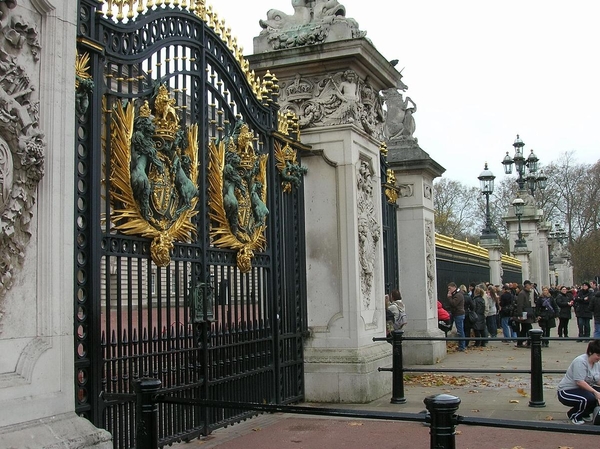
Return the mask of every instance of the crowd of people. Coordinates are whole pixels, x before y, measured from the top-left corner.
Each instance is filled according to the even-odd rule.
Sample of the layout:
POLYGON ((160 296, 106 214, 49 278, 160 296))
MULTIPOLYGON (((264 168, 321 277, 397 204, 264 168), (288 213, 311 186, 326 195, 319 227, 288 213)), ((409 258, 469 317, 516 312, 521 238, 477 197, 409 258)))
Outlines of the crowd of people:
MULTIPOLYGON (((526 279, 522 285, 515 284, 493 285, 486 283, 471 283, 468 288, 464 285, 457 286, 454 282, 449 283, 447 297, 444 303, 437 301, 438 325, 446 334, 454 327, 459 338, 458 351, 465 351, 469 346, 472 338, 474 347, 486 347, 486 338, 496 338, 501 331, 503 341, 509 343, 514 341, 516 347, 528 347, 528 340, 518 337, 528 337, 528 332, 536 323, 542 331, 542 346, 550 346, 547 338, 551 336, 551 330, 557 328, 558 337, 569 338, 569 324, 574 312, 578 330, 578 342, 589 341, 586 351, 573 360, 557 387, 557 399, 564 405, 570 408, 566 415, 573 424, 579 425, 589 422, 600 425, 600 291, 596 281, 584 282, 579 288, 563 286, 538 288, 536 284, 526 279), (593 318, 593 341, 591 339, 593 318)), ((395 290, 385 297, 387 329, 388 334, 394 330, 402 329, 407 323, 405 308, 399 290, 395 290)))
POLYGON ((470 346, 470 337, 477 337, 472 346, 485 347, 487 343, 484 338, 496 338, 501 331, 504 343, 515 342, 515 347, 525 347, 529 344, 518 337, 528 337, 528 332, 536 323, 543 332, 542 346, 548 346, 549 342, 546 338, 551 337, 552 329, 557 328, 558 337, 569 338, 569 323, 574 313, 577 320, 578 334, 579 341, 588 341, 592 335, 592 318, 594 323, 593 338, 600 339, 600 293, 596 281, 584 282, 579 288, 563 286, 538 288, 537 284, 527 280, 523 284, 509 283, 500 286, 487 283, 471 283, 468 287, 449 282, 447 297, 444 303, 438 300, 438 318, 439 328, 446 333, 454 327, 459 338, 465 338, 458 343, 458 350, 463 351, 470 346))

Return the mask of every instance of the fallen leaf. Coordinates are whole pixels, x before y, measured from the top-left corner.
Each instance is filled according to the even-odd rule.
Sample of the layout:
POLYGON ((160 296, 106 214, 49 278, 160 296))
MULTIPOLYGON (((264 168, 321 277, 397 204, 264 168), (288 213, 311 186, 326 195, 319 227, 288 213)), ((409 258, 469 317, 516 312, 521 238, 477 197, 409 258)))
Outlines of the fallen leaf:
POLYGON ((552 421, 554 418, 551 416, 546 416, 544 419, 548 421, 552 421))
POLYGON ((470 411, 478 413, 479 412, 481 411, 477 409, 473 409, 470 411))
POLYGON ((509 400, 509 403, 519 403, 519 400, 517 400, 511 399, 513 400, 509 400))
POLYGON ((351 422, 347 425, 352 426, 361 426, 364 424, 361 422, 351 422))
POLYGON ((259 427, 251 429, 256 432, 256 431, 260 431, 263 430, 259 427))
POLYGON ((454 433, 456 434, 454 435, 461 435, 462 433, 462 431, 458 430, 457 429, 454 433))
POLYGON ((519 394, 525 397, 528 397, 528 395, 526 391, 522 388, 518 388, 517 391, 519 394))

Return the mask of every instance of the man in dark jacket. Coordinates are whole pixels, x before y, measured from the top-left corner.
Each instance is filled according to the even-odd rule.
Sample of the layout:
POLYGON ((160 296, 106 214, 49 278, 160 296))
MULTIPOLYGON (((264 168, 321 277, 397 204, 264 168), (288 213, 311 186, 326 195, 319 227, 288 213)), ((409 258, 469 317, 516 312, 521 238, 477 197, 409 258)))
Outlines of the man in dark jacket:
MULTIPOLYGON (((517 296, 516 307, 516 316, 520 325, 520 329, 517 333, 518 337, 528 337, 528 332, 532 329, 532 325, 534 321, 533 310, 533 285, 530 280, 525 280, 523 284, 523 288, 517 296)), ((524 342, 521 340, 516 343, 515 347, 523 347, 524 342)))
MULTIPOLYGON (((578 292, 574 302, 575 313, 577 318, 578 330, 578 337, 583 338, 590 338, 590 322, 593 315, 589 308, 590 301, 595 293, 590 289, 590 285, 588 282, 584 282, 578 292)), ((577 341, 583 341, 582 339, 577 341)))
POLYGON ((597 291, 594 296, 590 301, 589 308, 593 316, 594 320, 594 330, 593 339, 600 339, 600 291, 597 291))
MULTIPOLYGON (((464 326, 465 314, 464 301, 464 297, 461 291, 457 287, 455 283, 452 282, 448 284, 448 302, 450 306, 451 320, 455 323, 458 337, 463 338, 465 337, 464 326)), ((466 341, 462 340, 458 342, 458 351, 464 351, 466 347, 466 341)))

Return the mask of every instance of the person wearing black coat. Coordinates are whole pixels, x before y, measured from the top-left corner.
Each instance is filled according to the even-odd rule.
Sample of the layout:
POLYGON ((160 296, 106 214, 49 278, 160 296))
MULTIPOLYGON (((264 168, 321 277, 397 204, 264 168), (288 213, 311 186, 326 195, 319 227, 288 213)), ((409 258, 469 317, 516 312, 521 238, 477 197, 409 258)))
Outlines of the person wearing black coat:
MULTIPOLYGON (((581 287, 574 301, 575 313, 577 317, 578 331, 578 337, 583 338, 589 338, 591 333, 590 328, 590 322, 593 315, 589 308, 589 304, 594 294, 588 282, 584 282, 581 287)), ((577 341, 583 341, 582 339, 577 341)))
MULTIPOLYGON (((474 310, 474 304, 472 296, 467 293, 464 293, 465 320, 464 324, 465 334, 466 339, 471 336, 471 331, 473 328, 473 321, 469 317, 469 312, 474 310)), ((469 340, 465 340, 465 347, 468 347, 470 342, 469 340)))
POLYGON ((550 332, 552 328, 556 327, 556 318, 559 312, 559 308, 555 300, 551 295, 548 287, 543 287, 542 293, 536 300, 536 312, 538 323, 543 332, 542 337, 542 346, 548 348, 549 344, 548 338, 550 337, 550 332))
MULTIPOLYGON (((476 320, 471 323, 474 334, 475 337, 482 338, 487 336, 487 332, 485 314, 486 310, 485 301, 483 297, 484 292, 482 288, 478 287, 475 287, 474 292, 473 305, 473 309, 477 316, 476 320)), ((474 346, 479 347, 485 347, 488 343, 485 341, 479 340, 475 342, 474 346)))
POLYGON ((558 337, 568 338, 568 325, 572 315, 573 300, 566 286, 562 285, 559 289, 559 292, 555 299, 559 309, 558 318, 559 316, 558 333, 558 337))
POLYGON ((600 339, 600 291, 596 291, 594 295, 590 302, 589 308, 591 313, 593 314, 594 322, 594 339, 600 339))

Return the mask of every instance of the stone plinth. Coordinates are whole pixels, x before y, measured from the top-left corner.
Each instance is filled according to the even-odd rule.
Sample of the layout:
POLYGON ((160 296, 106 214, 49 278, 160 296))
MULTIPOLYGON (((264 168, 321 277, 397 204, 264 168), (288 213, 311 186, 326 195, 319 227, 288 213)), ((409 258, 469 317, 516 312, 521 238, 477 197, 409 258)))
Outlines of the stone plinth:
POLYGON ((377 372, 377 367, 390 366, 391 348, 387 343, 374 344, 371 338, 385 336, 383 254, 379 238, 381 234, 381 195, 365 196, 359 185, 368 182, 373 192, 380 192, 380 181, 374 174, 379 173, 378 150, 371 139, 359 133, 354 125, 341 125, 323 132, 308 129, 303 136, 303 142, 313 147, 313 156, 304 158, 302 162, 308 169, 305 184, 308 324, 311 335, 305 342, 305 367, 306 399, 310 401, 367 402, 376 398, 388 391, 391 377, 377 372), (366 278, 362 261, 366 257, 371 258, 372 270, 370 279, 366 278), (367 217, 360 210, 365 202, 373 204, 367 217), (365 228, 369 229, 366 243, 362 233, 365 228))
MULTIPOLYGON (((405 329, 405 336, 432 337, 443 337, 443 333, 438 329, 437 318, 437 304, 435 238, 433 195, 433 179, 441 175, 445 170, 424 151, 420 148, 414 138, 388 141, 388 165, 395 173, 400 194, 397 201, 398 245, 400 272, 400 286, 410 324, 405 329)), ((403 353, 406 364, 433 364, 446 355, 446 344, 442 341, 412 342, 404 346, 403 353)))
POLYGON ((497 234, 492 234, 481 235, 480 246, 488 250, 489 259, 490 275, 489 281, 494 285, 498 285, 502 284, 502 248, 503 246, 500 241, 497 234))
POLYGON ((522 262, 522 280, 530 280, 540 286, 545 285, 549 282, 549 261, 547 237, 547 231, 545 225, 542 221, 542 211, 537 208, 535 204, 535 200, 525 191, 519 191, 518 196, 525 201, 524 212, 520 219, 521 231, 522 236, 526 244, 526 248, 515 249, 515 243, 519 236, 519 221, 514 212, 512 205, 507 214, 503 219, 508 225, 509 233, 510 249, 513 253, 514 257, 518 259, 522 262))
POLYGON ((373 343, 373 337, 385 337, 385 329, 380 162, 380 145, 383 138, 383 118, 381 99, 376 92, 396 85, 402 77, 368 40, 361 38, 257 54, 248 57, 252 68, 261 78, 268 70, 279 79, 281 108, 295 113, 299 118, 302 143, 312 147, 311 153, 303 155, 302 164, 309 169, 304 181, 306 232, 308 323, 310 335, 305 342, 305 396, 308 401, 338 402, 368 402, 390 392, 391 374, 377 372, 378 367, 391 366, 391 346, 385 342, 373 343))

